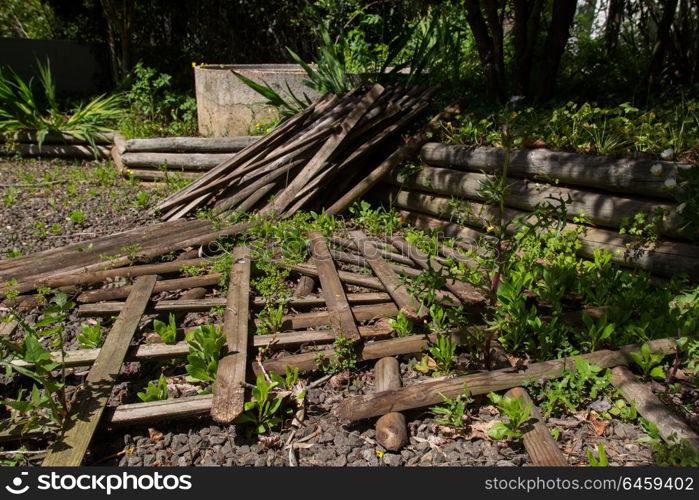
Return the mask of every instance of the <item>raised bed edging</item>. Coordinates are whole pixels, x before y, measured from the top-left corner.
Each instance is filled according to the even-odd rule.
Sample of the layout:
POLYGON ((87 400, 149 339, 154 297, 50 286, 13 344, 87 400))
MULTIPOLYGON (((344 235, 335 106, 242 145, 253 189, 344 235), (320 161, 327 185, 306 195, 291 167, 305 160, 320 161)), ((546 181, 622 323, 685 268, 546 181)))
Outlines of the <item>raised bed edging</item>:
MULTIPOLYGON (((510 158, 509 174, 516 177, 538 178, 544 180, 554 178, 565 184, 587 187, 620 193, 644 195, 664 199, 673 199, 672 194, 665 184, 670 178, 676 181, 679 170, 695 167, 695 165, 650 159, 639 159, 617 156, 593 155, 553 151, 546 149, 535 149, 529 150, 513 149, 510 158)), ((479 172, 492 172, 502 167, 504 160, 504 149, 492 147, 476 147, 435 143, 428 143, 421 149, 420 156, 427 165, 479 172)))
MULTIPOLYGON (((574 202, 569 214, 570 221, 581 210, 595 224, 607 227, 587 226, 587 233, 581 237, 583 242, 582 255, 590 258, 595 248, 605 248, 611 252, 615 261, 626 266, 644 269, 659 276, 668 277, 684 272, 694 279, 699 278, 699 245, 675 240, 684 236, 678 232, 679 217, 666 184, 677 183, 677 174, 682 169, 699 168, 693 165, 663 161, 567 153, 541 150, 513 150, 508 173, 511 177, 513 196, 507 199, 507 217, 527 213, 547 194, 571 194, 574 202), (669 214, 664 220, 661 232, 672 239, 660 239, 647 248, 637 249, 634 238, 618 232, 624 217, 631 218, 638 213, 651 212, 659 207, 669 214)), ((494 208, 484 204, 477 191, 484 172, 493 172, 501 168, 504 160, 504 149, 489 147, 477 148, 428 142, 419 153, 424 163, 422 171, 408 178, 395 172, 384 178, 385 184, 374 191, 375 198, 399 208, 403 219, 424 228, 436 228, 473 243, 484 231, 477 218, 490 216, 494 208), (472 205, 475 215, 464 220, 449 202, 452 197, 472 205)))

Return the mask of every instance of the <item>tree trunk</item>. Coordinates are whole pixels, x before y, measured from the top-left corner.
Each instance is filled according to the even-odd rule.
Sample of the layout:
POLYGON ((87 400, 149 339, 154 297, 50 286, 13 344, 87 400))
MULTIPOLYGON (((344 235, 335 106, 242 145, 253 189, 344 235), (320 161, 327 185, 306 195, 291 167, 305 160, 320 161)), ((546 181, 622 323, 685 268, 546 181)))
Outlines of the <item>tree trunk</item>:
MULTIPOLYGON (((504 67, 504 61, 498 61, 494 46, 494 42, 480 8, 480 2, 472 0, 466 0, 465 4, 467 20, 474 37, 481 62, 484 70, 488 91, 492 99, 498 102, 503 102, 505 98, 505 88, 504 73, 499 69, 504 67)), ((502 50, 499 53, 502 58, 502 50)), ((486 3, 490 3, 494 0, 492 0, 486 3)))
POLYGON ((660 81, 663 62, 665 58, 666 49, 670 41, 670 32, 677 8, 678 0, 666 0, 662 2, 664 8, 661 19, 658 24, 656 40, 654 44, 647 76, 648 88, 652 87, 660 81))
POLYGON ((107 25, 107 39, 109 50, 112 73, 115 83, 123 79, 131 68, 130 63, 130 54, 131 38, 133 22, 134 4, 133 0, 100 0, 107 25))
POLYGON ((534 50, 538 37, 538 32, 543 0, 514 0, 514 21, 512 32, 514 43, 514 50, 512 76, 512 83, 513 95, 529 96, 531 73, 534 50))
POLYGON ((576 10, 576 0, 554 0, 552 10, 552 17, 550 26, 545 42, 536 100, 538 102, 546 101, 552 94, 555 84, 555 80, 563 53, 570 34, 570 29, 573 22, 576 10))
POLYGON ((612 56, 615 52, 618 41, 622 19, 625 6, 625 0, 609 0, 607 15, 604 34, 605 46, 608 56, 612 56))

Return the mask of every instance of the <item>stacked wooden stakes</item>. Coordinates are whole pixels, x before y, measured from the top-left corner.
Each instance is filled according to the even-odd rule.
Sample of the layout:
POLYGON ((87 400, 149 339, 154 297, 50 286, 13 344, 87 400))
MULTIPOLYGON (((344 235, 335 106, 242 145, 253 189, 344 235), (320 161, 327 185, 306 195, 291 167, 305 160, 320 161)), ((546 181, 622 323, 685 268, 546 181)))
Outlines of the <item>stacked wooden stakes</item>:
POLYGON ((380 156, 400 139, 399 133, 426 109, 436 88, 404 90, 375 84, 366 89, 358 88, 341 97, 327 95, 268 134, 209 172, 182 190, 161 202, 157 207, 167 220, 173 220, 194 212, 201 207, 211 208, 216 213, 234 211, 243 212, 258 208, 265 214, 292 214, 299 209, 320 206, 321 202, 333 201, 364 176, 366 160, 380 156))

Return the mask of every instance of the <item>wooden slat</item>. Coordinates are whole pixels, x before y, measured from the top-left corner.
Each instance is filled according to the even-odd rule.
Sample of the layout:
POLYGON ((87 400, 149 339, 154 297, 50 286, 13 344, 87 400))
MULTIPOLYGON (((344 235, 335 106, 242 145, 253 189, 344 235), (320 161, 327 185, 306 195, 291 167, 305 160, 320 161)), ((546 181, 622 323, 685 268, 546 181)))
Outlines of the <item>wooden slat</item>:
POLYGON ((650 386, 637 380, 636 376, 626 367, 620 366, 612 369, 612 383, 630 403, 634 404, 638 413, 649 421, 656 425, 661 437, 667 442, 674 433, 678 441, 686 440, 695 451, 699 453, 699 435, 685 422, 677 415, 668 409, 652 391, 650 386))
POLYGON ((523 443, 532 461, 535 466, 568 466, 569 464, 551 435, 545 423, 539 410, 534 404, 526 390, 521 387, 515 387, 507 392, 504 396, 515 399, 522 399, 525 407, 529 406, 531 408, 530 417, 530 429, 525 432, 523 436, 523 443))
MULTIPOLYGON (((211 273, 211 274, 166 280, 159 280, 154 288, 154 293, 205 286, 217 285, 221 277, 221 273, 211 273)), ((110 289, 101 289, 84 292, 77 297, 77 302, 84 303, 90 303, 117 299, 127 297, 130 293, 132 289, 132 285, 127 285, 122 287, 110 289)))
POLYGON ((136 139, 127 140, 124 145, 125 152, 133 153, 138 152, 154 152, 227 153, 239 151, 247 147, 261 138, 260 136, 240 136, 236 137, 208 138, 209 137, 172 137, 158 138, 136 139))
MULTIPOLYGON (((303 344, 320 344, 333 342, 335 338, 333 330, 308 330, 284 332, 272 334, 256 335, 252 337, 252 347, 267 347, 272 350, 303 344)), ((130 347, 126 357, 126 361, 141 361, 161 359, 172 359, 186 357, 189 351, 189 346, 186 342, 182 341, 174 344, 164 344, 160 343, 144 344, 130 347)), ((63 361, 66 367, 88 366, 94 363, 101 349, 81 349, 73 351, 66 351, 64 356, 59 352, 51 352, 52 361, 59 363, 63 361)), ((394 330, 385 324, 368 326, 359 326, 359 332, 363 339, 375 339, 389 336, 394 330)), ((16 358, 11 364, 18 366, 24 366, 28 367, 33 365, 16 358)))
POLYGON ((325 299, 332 329, 337 337, 343 337, 356 341, 360 340, 360 335, 342 284, 331 256, 325 239, 321 233, 313 231, 308 233, 311 248, 312 260, 318 272, 322 290, 322 294, 325 299))
POLYGON ((73 407, 64 427, 64 434, 51 448, 42 465, 47 466, 79 466, 95 431, 108 400, 132 339, 141 319, 156 281, 156 277, 151 275, 138 278, 122 312, 118 317, 106 338, 103 346, 87 377, 85 386, 73 407))
POLYGON ((349 234, 356 244, 360 252, 365 258, 367 262, 405 316, 414 321, 420 321, 427 317, 427 311, 419 302, 416 298, 409 293, 406 287, 401 281, 390 265, 380 256, 379 251, 375 244, 369 239, 363 231, 359 230, 349 232, 349 234))
MULTIPOLYGON (((358 420, 382 415, 391 411, 400 411, 436 405, 442 401, 440 393, 448 397, 455 397, 463 392, 464 382, 473 396, 512 388, 543 377, 553 378, 560 377, 564 371, 575 369, 574 357, 530 364, 526 370, 518 372, 511 368, 490 371, 442 380, 419 383, 396 390, 347 398, 340 402, 333 412, 339 417, 352 420, 358 420)), ((627 364, 630 358, 629 353, 638 351, 639 345, 627 345, 615 350, 603 350, 579 356, 603 368, 627 364)), ((648 343, 652 351, 670 353, 676 349, 675 339, 659 339, 648 343)))
POLYGON ((251 256, 249 247, 236 247, 233 251, 233 262, 226 308, 224 315, 223 332, 227 339, 228 353, 219 360, 211 412, 212 418, 219 423, 230 423, 243 412, 244 398, 244 389, 242 384, 245 380, 249 333, 248 328, 250 320, 249 315, 251 263, 251 256))
MULTIPOLYGON (((207 312, 213 307, 225 305, 227 299, 222 297, 211 297, 213 298, 191 299, 161 300, 150 304, 146 313, 154 313, 207 312)), ((106 316, 117 315, 123 307, 124 302, 115 301, 90 304, 84 304, 78 307, 78 316, 106 316)), ((353 305, 358 304, 369 304, 390 302, 391 298, 389 294, 380 292, 347 294, 348 302, 353 305)), ((289 299, 286 303, 288 306, 299 309, 325 306, 325 301, 323 297, 308 296, 289 299)), ((255 297, 252 302, 252 307, 262 307, 267 303, 262 297, 255 297)))

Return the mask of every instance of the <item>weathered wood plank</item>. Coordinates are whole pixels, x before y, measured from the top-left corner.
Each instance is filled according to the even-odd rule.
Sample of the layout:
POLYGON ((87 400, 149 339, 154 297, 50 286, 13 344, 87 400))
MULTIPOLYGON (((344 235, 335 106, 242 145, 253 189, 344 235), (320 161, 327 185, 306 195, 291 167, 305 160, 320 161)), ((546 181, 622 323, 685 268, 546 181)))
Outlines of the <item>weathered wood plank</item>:
POLYGON ((206 171, 215 167, 228 159, 236 153, 175 153, 153 152, 127 152, 121 155, 121 160, 125 168, 130 169, 149 168, 182 169, 188 171, 206 171))
POLYGON ((263 212, 283 213, 293 201, 299 192, 320 170, 326 162, 352 130, 379 96, 384 92, 384 88, 379 84, 374 84, 340 123, 341 130, 328 138, 314 156, 277 197, 272 204, 265 208, 263 212))
POLYGON ((391 267, 380 255, 377 247, 366 235, 362 230, 356 230, 349 233, 349 234, 373 271, 385 287, 404 315, 413 321, 421 321, 427 317, 428 312, 419 302, 415 297, 410 294, 405 286, 391 267))
POLYGON ((411 137, 371 172, 348 191, 328 208, 327 213, 333 215, 341 214, 356 200, 363 196, 386 176, 405 161, 415 156, 423 145, 428 141, 430 136, 436 131, 443 121, 449 121, 460 112, 460 105, 447 107, 430 121, 423 130, 411 137))
MULTIPOLYGON (((536 380, 542 377, 557 378, 566 370, 575 370, 574 358, 566 358, 530 364, 525 371, 518 371, 513 368, 508 368, 435 381, 430 381, 395 390, 347 398, 338 404, 334 411, 338 417, 351 420, 358 420, 382 415, 392 411, 401 411, 430 406, 441 402, 440 392, 448 397, 455 397, 463 392, 464 382, 473 396, 504 390, 523 385, 530 380, 536 380)), ((630 361, 629 353, 638 351, 639 345, 627 345, 615 350, 603 350, 579 356, 603 368, 626 364, 630 361)), ((661 339, 649 342, 652 351, 670 353, 676 349, 675 339, 661 339)), ((378 342, 383 345, 388 342, 378 342)))
MULTIPOLYGON (((267 347, 271 350, 282 349, 290 346, 306 344, 321 344, 334 342, 335 336, 332 330, 306 330, 283 332, 272 334, 254 335, 252 339, 252 347, 267 347)), ((189 351, 189 346, 186 342, 182 341, 171 345, 159 343, 145 344, 130 347, 126 357, 126 361, 141 361, 163 359, 172 359, 186 357, 189 351)), ((88 366, 94 363, 101 349, 81 349, 74 351, 67 351, 63 360, 66 367, 88 366)), ((363 339, 375 339, 389 336, 394 330, 385 324, 367 326, 358 326, 359 332, 363 339)), ((62 362, 62 356, 60 352, 51 352, 52 360, 58 363, 62 362)), ((12 361, 13 366, 32 366, 31 364, 17 359, 12 361)))
MULTIPOLYGON (((226 298, 212 297, 214 298, 162 300, 150 304, 146 313, 208 312, 213 307, 226 305, 226 298)), ((99 303, 80 305, 77 310, 78 316, 108 316, 117 315, 123 307, 123 302, 103 302, 99 303)), ((347 294, 348 302, 353 305, 364 304, 373 304, 389 302, 392 298, 386 293, 370 292, 372 293, 359 293, 347 294)), ((308 297, 293 298, 286 302, 290 307, 299 308, 322 307, 326 305, 323 297, 307 296, 308 297)), ((266 303, 262 297, 255 297, 252 302, 253 307, 263 307, 266 303)))
POLYGON ((44 144, 40 147, 36 144, 31 144, 19 143, 6 150, 8 153, 18 153, 24 156, 41 157, 63 157, 67 158, 100 159, 110 157, 110 148, 106 146, 98 145, 95 152, 90 145, 68 144, 44 144))
POLYGON ((233 251, 233 262, 226 308, 224 315, 223 332, 227 340, 228 353, 220 358, 214 388, 214 395, 212 404, 211 415, 214 420, 220 423, 230 423, 243 412, 244 398, 244 389, 242 384, 245 380, 249 332, 248 327, 250 322, 249 313, 251 262, 251 255, 249 247, 236 247, 233 251))
POLYGON ((650 385, 638 381, 635 375, 625 366, 620 366, 612 369, 612 383, 630 403, 634 405, 639 414, 656 425, 662 438, 666 441, 674 434, 678 441, 686 440, 695 451, 699 453, 699 435, 684 421, 677 415, 666 407, 652 391, 650 385))
POLYGON ((230 153, 239 151, 259 140, 262 136, 241 136, 237 137, 223 137, 219 138, 195 137, 171 137, 157 138, 135 139, 127 140, 124 146, 126 152, 130 153, 143 152, 165 152, 188 153, 230 153))
POLYGON ((324 237, 320 232, 311 231, 307 234, 311 240, 310 244, 312 259, 318 272, 322 290, 322 294, 325 299, 331 326, 337 337, 343 337, 355 341, 360 341, 360 336, 346 294, 324 237))
MULTIPOLYGON (((379 342, 365 343, 361 345, 358 354, 358 361, 364 361, 374 360, 389 356, 395 356, 420 352, 425 349, 437 338, 433 335, 424 335, 420 334, 406 337, 386 339, 379 342)), ((286 367, 297 368, 302 372, 313 371, 319 369, 317 362, 319 353, 327 360, 336 359, 336 355, 333 349, 317 351, 285 356, 262 362, 265 369, 284 374, 286 367)), ((457 344, 461 344, 460 336, 455 332, 452 336, 452 341, 457 344)), ((257 373, 261 372, 259 367, 255 365, 252 369, 257 373)), ((386 413, 392 411, 387 409, 386 413)))
POLYGON ((47 466, 79 466, 92 438, 108 400, 133 336, 139 324, 156 281, 156 276, 143 276, 138 278, 122 312, 118 317, 106 338, 103 346, 86 379, 86 385, 71 409, 71 413, 65 424, 63 436, 51 448, 42 465, 47 466))
MULTIPOLYGON (((221 273, 213 273, 205 275, 171 279, 167 280, 160 280, 155 284, 154 293, 205 286, 210 286, 218 284, 221 277, 221 273)), ((93 290, 81 293, 76 300, 81 303, 91 303, 118 299, 127 297, 130 293, 132 289, 132 285, 126 285, 118 288, 93 290)))
POLYGON ((553 466, 566 466, 570 465, 554 440, 546 425, 540 412, 534 404, 526 390, 520 387, 515 387, 507 392, 504 396, 515 399, 522 399, 525 407, 529 406, 531 408, 530 417, 530 423, 531 427, 523 436, 523 443, 532 461, 533 465, 550 467, 553 466))

